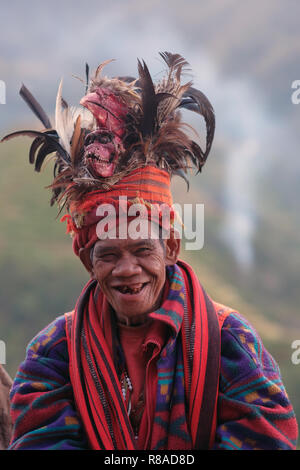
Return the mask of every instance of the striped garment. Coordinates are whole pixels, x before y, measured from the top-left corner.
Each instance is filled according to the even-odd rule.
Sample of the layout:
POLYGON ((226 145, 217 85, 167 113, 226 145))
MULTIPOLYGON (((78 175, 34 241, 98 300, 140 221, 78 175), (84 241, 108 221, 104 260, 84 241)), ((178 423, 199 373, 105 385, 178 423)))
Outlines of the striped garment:
POLYGON ((83 248, 86 250, 92 247, 99 238, 99 234, 103 231, 108 229, 107 215, 106 210, 98 212, 98 208, 102 205, 102 210, 106 205, 109 214, 115 213, 116 221, 111 214, 110 219, 113 227, 118 226, 122 221, 128 224, 137 217, 137 212, 140 212, 139 218, 146 218, 163 227, 169 232, 170 228, 178 216, 173 206, 172 195, 170 189, 170 175, 164 170, 150 166, 135 169, 108 190, 96 190, 88 193, 79 201, 71 201, 69 213, 64 215, 61 220, 67 224, 67 233, 71 233, 73 240, 73 249, 75 254, 79 257, 79 251, 83 248), (104 225, 99 224, 102 220, 107 220, 104 225), (134 209, 130 216, 130 207, 134 209))
MULTIPOLYGON (((217 423, 213 449, 253 450, 258 449, 295 449, 297 440, 297 422, 282 382, 278 366, 272 357, 265 349, 258 335, 251 325, 241 315, 218 304, 214 303, 218 315, 225 318, 221 332, 221 352, 217 423)), ((74 397, 69 374, 69 356, 66 332, 66 315, 59 317, 35 337, 28 346, 26 358, 18 370, 11 392, 11 404, 14 427, 10 449, 86 449, 90 448, 81 418, 76 410, 74 397)), ((182 439, 183 449, 192 448, 191 440, 184 417, 180 416, 173 423, 169 431, 182 439)), ((158 369, 158 390, 165 390, 170 378, 167 373, 171 362, 167 360, 167 364, 158 369)), ((164 439, 151 441, 151 449, 166 449, 164 439)), ((163 393, 158 393, 156 400, 157 409, 164 405, 163 393)), ((153 428, 164 428, 163 420, 157 415, 153 428)), ((178 363, 177 377, 184 377, 182 364, 178 363)), ((174 320, 174 312, 170 311, 170 321, 174 320)), ((180 397, 180 384, 177 388, 180 397)), ((162 352, 162 364, 164 359, 162 352)))
MULTIPOLYGON (((161 346, 154 337, 149 347, 151 351, 146 368, 145 385, 146 400, 144 418, 146 419, 147 435, 143 448, 150 449, 206 449, 213 445, 215 430, 219 374, 220 342, 220 327, 216 311, 189 265, 179 260, 178 265, 168 268, 162 304, 156 311, 148 314, 148 319, 168 330, 161 346), (172 378, 166 382, 162 376, 167 373, 172 378)), ((67 330, 70 378, 74 394, 74 400, 91 448, 97 450, 135 450, 138 445, 128 414, 120 384, 125 362, 115 322, 115 315, 96 281, 92 279, 84 288, 76 304, 75 311, 67 316, 67 330)))

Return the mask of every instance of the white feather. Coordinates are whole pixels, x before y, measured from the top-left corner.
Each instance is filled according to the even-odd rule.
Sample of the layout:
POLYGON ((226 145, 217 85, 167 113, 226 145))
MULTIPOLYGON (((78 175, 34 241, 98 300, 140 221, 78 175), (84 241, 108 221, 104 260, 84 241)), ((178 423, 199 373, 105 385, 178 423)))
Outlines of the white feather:
POLYGON ((76 121, 79 115, 81 116, 81 127, 91 131, 97 128, 96 121, 93 115, 88 109, 81 106, 78 107, 74 106, 68 106, 62 99, 62 90, 63 80, 61 80, 58 90, 56 99, 55 122, 55 128, 58 134, 61 144, 70 155, 71 147, 70 145, 74 131, 76 121))
MULTIPOLYGON (((67 123, 70 118, 69 107, 64 107, 62 99, 62 92, 63 78, 60 82, 58 90, 56 99, 55 122, 55 128, 58 134, 61 144, 70 155, 70 139, 67 132, 66 133, 67 123)), ((73 131, 74 129, 74 123, 73 125, 73 131)))
POLYGON ((96 120, 91 112, 86 108, 82 106, 78 106, 78 107, 73 106, 69 108, 71 112, 74 125, 75 125, 78 115, 82 116, 81 117, 81 127, 90 131, 95 130, 97 126, 96 120))

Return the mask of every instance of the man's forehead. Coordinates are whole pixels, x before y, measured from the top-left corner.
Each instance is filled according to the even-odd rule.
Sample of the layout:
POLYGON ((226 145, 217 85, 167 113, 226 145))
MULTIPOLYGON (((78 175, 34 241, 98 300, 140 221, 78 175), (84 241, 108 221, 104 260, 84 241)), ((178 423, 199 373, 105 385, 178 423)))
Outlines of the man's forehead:
POLYGON ((155 222, 148 219, 137 220, 129 218, 124 217, 120 217, 119 219, 110 221, 108 224, 103 226, 101 232, 100 230, 97 232, 99 240, 114 239, 131 239, 135 240, 140 239, 159 239, 160 229, 159 225, 155 222))
POLYGON ((126 238, 120 238, 110 239, 112 238, 102 239, 98 240, 93 247, 98 250, 96 251, 101 251, 102 249, 133 248, 141 246, 147 246, 152 247, 156 246, 158 240, 149 238, 145 239, 143 238, 133 239, 128 237, 126 238))

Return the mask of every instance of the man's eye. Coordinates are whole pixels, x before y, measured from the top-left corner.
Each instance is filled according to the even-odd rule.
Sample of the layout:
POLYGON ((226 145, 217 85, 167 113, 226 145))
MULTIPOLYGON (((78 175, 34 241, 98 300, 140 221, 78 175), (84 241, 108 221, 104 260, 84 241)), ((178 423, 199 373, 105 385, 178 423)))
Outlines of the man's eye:
POLYGON ((108 254, 104 254, 96 256, 96 260, 101 261, 107 262, 114 261, 116 259, 116 255, 112 253, 106 253, 108 254))
POLYGON ((137 255, 146 255, 151 253, 151 249, 147 247, 142 247, 144 248, 139 248, 136 252, 137 255))

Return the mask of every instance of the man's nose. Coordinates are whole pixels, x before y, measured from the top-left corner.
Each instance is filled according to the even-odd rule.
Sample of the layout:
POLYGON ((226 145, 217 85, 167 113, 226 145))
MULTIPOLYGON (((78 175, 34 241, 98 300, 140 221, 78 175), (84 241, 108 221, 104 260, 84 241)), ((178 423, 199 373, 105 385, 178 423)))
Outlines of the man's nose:
POLYGON ((127 277, 139 274, 143 271, 141 267, 137 262, 136 258, 134 256, 128 255, 126 256, 122 256, 117 262, 113 270, 112 274, 115 276, 123 277, 127 277))

